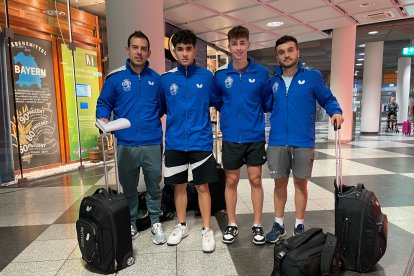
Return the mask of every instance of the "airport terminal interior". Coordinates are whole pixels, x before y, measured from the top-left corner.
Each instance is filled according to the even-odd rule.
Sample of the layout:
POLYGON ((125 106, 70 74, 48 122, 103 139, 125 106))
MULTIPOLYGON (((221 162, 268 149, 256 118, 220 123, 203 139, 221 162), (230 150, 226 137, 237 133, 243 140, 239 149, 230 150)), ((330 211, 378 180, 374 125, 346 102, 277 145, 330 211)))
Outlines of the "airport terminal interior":
MULTIPOLYGON (((75 222, 78 218, 78 213, 81 200, 84 196, 93 194, 96 189, 105 186, 102 165, 86 169, 84 173, 74 171, 27 182, 24 186, 13 185, 0 189, 0 275, 94 275, 95 271, 86 267, 81 257, 76 236, 75 222)), ((412 251, 414 247, 414 208, 413 204, 414 190, 414 137, 392 134, 373 136, 361 136, 351 142, 342 145, 343 171, 343 180, 346 185, 354 185, 362 183, 376 194, 389 221, 387 250, 384 256, 371 272, 363 275, 412 275, 412 251)), ((244 166, 238 190, 237 216, 239 228, 239 234, 234 243, 228 246, 220 241, 227 223, 226 213, 218 212, 212 217, 212 225, 216 241, 216 250, 210 254, 201 252, 201 218, 189 211, 188 215, 189 235, 178 246, 156 245, 152 243, 149 229, 142 231, 137 239, 133 241, 135 264, 117 273, 119 275, 270 275, 273 267, 273 244, 258 246, 252 243, 251 228, 253 217, 250 196, 250 188, 244 166)), ((319 227, 328 232, 334 233, 334 192, 333 182, 335 178, 335 143, 326 140, 328 123, 318 125, 316 151, 313 174, 309 184, 309 199, 305 221, 306 228, 319 227)), ((269 231, 274 220, 273 209, 273 181, 265 164, 263 171, 264 200, 262 226, 269 231)), ((288 192, 288 199, 285 217, 285 222, 288 235, 292 234, 294 221, 293 188, 290 182, 288 192)), ((168 236, 174 228, 175 220, 163 223, 164 230, 168 236)), ((344 271, 337 275, 361 275, 355 272, 344 271)))
MULTIPOLYGON (((406 111, 414 106, 414 0, 152 0, 30 0, 0 0, 0 109, 2 124, 0 134, 0 275, 99 275, 99 271, 88 265, 82 258, 77 239, 76 224, 82 199, 105 186, 104 165, 101 156, 102 144, 98 140, 99 132, 95 125, 96 100, 109 71, 125 63, 125 38, 119 39, 125 27, 139 22, 130 29, 155 30, 159 43, 151 42, 152 56, 150 60, 151 67, 165 72, 178 64, 171 53, 170 37, 177 30, 192 29, 197 37, 196 64, 214 72, 229 61, 227 33, 233 26, 242 25, 250 29, 250 59, 265 66, 271 76, 276 62, 274 48, 276 39, 286 34, 298 37, 301 61, 308 68, 319 70, 343 107, 345 120, 343 129, 342 154, 343 180, 345 185, 352 186, 362 183, 377 196, 383 213, 388 216, 388 239, 386 253, 368 273, 340 270, 333 275, 414 275, 414 131, 402 134, 402 122, 414 120, 406 111), (391 96, 396 96, 401 109, 395 123, 399 132, 387 130, 387 114, 385 107, 391 96), (37 78, 22 75, 25 65, 36 67, 37 78), (119 53, 111 52, 111 47, 121 47, 119 53), (108 18, 115 15, 116 22, 108 18)), ((153 244, 149 228, 143 227, 133 243, 134 264, 112 275, 169 275, 254 276, 271 275, 274 262, 274 245, 269 243, 259 246, 252 243, 253 208, 246 166, 242 166, 236 211, 239 233, 234 243, 226 244, 221 241, 227 224, 226 210, 212 214, 212 223, 216 244, 215 251, 207 254, 201 251, 201 217, 194 211, 187 211, 189 235, 176 246, 153 244)), ((317 105, 315 155, 312 177, 308 183, 309 195, 304 228, 320 227, 325 232, 335 233, 335 206, 334 181, 336 173, 335 147, 328 115, 317 105)), ((273 203, 274 182, 265 163, 262 168, 264 195, 262 223, 265 232, 269 232, 275 219, 273 203)), ((294 186, 290 177, 285 217, 287 237, 292 235, 295 221, 294 186)), ((115 188, 115 169, 113 157, 107 162, 110 187, 115 188)), ((162 223, 167 238, 176 226, 176 216, 162 223)), ((212 132, 220 163, 223 137, 212 132)), ((217 122, 221 118, 211 109, 212 121, 217 122)), ((266 115, 266 136, 270 126, 266 115)), ((144 186, 141 174, 140 189, 144 186)))

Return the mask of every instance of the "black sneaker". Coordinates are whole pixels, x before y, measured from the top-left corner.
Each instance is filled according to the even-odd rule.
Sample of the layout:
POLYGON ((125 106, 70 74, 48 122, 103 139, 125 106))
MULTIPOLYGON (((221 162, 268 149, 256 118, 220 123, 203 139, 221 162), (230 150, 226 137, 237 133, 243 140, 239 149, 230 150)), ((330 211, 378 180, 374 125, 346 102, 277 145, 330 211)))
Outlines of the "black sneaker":
POLYGON ((257 245, 261 245, 265 244, 265 237, 264 232, 262 226, 253 226, 252 229, 253 239, 253 243, 257 245))
POLYGON ((222 240, 224 244, 225 243, 230 244, 234 242, 235 237, 238 235, 238 227, 234 225, 228 225, 226 228, 225 232, 224 232, 222 240))
POLYGON ((293 236, 298 236, 304 233, 305 231, 304 225, 302 224, 298 224, 297 228, 296 226, 293 233, 293 236))

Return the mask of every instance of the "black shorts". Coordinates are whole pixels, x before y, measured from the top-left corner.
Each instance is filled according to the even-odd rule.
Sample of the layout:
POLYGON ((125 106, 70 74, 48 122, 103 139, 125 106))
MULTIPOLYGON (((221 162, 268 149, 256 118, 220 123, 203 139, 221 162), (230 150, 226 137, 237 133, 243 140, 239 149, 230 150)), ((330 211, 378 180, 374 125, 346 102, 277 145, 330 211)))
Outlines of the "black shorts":
POLYGON ((241 168, 245 164, 248 166, 259 166, 263 165, 266 161, 265 141, 261 142, 251 143, 239 143, 229 142, 223 141, 222 148, 222 156, 223 168, 227 170, 235 170, 241 168))
POLYGON ((191 151, 187 152, 183 151, 167 150, 166 149, 165 154, 164 183, 168 185, 183 184, 188 182, 188 170, 189 166, 193 175, 193 180, 194 184, 204 184, 217 181, 217 174, 216 161, 212 153, 207 151, 191 151))

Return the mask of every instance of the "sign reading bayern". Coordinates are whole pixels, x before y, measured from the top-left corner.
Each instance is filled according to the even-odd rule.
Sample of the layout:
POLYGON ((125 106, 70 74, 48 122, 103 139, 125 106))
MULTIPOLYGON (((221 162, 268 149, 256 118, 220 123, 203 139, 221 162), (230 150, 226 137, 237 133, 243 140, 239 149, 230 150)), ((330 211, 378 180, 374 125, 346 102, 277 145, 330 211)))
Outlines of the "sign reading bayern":
MULTIPOLYGON (((56 112, 56 100, 53 69, 53 61, 50 54, 51 50, 51 42, 15 34, 11 42, 12 56, 12 65, 14 76, 14 92, 16 104, 16 110, 12 110, 11 118, 12 134, 12 139, 15 152, 14 156, 15 167, 18 167, 18 157, 17 150, 20 154, 23 168, 24 169, 58 163, 61 161, 60 152, 58 124, 56 112)), ((12 102, 13 98, 9 100, 12 102)))

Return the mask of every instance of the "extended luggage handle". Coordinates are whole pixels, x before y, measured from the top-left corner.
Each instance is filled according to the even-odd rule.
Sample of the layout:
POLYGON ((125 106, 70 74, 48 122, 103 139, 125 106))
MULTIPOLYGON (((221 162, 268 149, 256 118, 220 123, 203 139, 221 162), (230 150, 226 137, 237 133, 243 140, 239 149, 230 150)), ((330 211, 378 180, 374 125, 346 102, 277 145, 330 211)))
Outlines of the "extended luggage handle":
POLYGON ((336 169, 336 179, 335 184, 337 187, 339 191, 339 193, 342 193, 343 184, 342 179, 342 167, 341 148, 341 141, 340 143, 341 137, 340 139, 341 134, 340 132, 341 126, 338 126, 336 121, 335 119, 333 123, 335 135, 335 149, 336 169))
POLYGON ((115 179, 116 185, 118 193, 120 193, 120 188, 118 172, 117 155, 117 140, 115 135, 111 133, 104 133, 100 135, 102 136, 101 137, 102 153, 104 166, 104 170, 105 186, 107 191, 109 192, 109 185, 108 174, 106 158, 106 153, 104 141, 104 137, 105 137, 107 142, 108 148, 109 150, 109 140, 108 136, 112 136, 113 147, 114 153, 114 159, 115 179))
POLYGON ((219 136, 218 138, 219 132, 219 128, 220 124, 218 116, 219 116, 218 111, 219 110, 215 109, 215 120, 212 121, 212 125, 213 124, 215 129, 214 131, 215 137, 214 141, 215 147, 215 152, 214 150, 216 162, 217 166, 218 167, 222 168, 222 161, 221 157, 219 162, 219 155, 218 142, 219 136))

